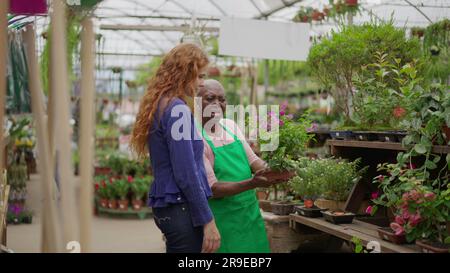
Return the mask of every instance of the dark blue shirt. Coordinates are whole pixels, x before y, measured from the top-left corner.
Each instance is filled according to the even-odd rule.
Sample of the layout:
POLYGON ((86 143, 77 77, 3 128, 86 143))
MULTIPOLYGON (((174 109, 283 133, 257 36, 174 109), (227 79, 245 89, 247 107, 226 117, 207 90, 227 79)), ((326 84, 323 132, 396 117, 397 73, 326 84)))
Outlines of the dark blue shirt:
POLYGON ((208 204, 207 199, 213 195, 207 180, 203 159, 203 153, 204 145, 196 129, 193 115, 188 106, 180 99, 176 98, 169 103, 159 119, 158 115, 159 111, 155 111, 155 117, 149 133, 148 146, 150 150, 150 157, 154 178, 149 195, 149 206, 154 207, 164 207, 174 203, 187 203, 190 209, 192 221, 194 226, 200 226, 204 225, 212 220, 213 216, 208 204))

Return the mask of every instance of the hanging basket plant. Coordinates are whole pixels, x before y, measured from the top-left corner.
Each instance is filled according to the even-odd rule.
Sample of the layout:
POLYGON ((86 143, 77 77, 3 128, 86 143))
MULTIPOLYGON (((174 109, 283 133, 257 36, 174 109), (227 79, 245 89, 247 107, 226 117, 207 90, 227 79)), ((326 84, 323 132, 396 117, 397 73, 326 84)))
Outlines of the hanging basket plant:
POLYGON ((424 28, 418 27, 414 27, 412 28, 411 29, 411 35, 420 38, 424 36, 424 32, 425 32, 424 28))
POLYGON ((221 73, 219 68, 215 66, 212 66, 208 68, 208 75, 211 77, 218 77, 222 74, 221 73))
POLYGON ((358 0, 346 0, 345 2, 348 7, 354 7, 358 5, 358 0))

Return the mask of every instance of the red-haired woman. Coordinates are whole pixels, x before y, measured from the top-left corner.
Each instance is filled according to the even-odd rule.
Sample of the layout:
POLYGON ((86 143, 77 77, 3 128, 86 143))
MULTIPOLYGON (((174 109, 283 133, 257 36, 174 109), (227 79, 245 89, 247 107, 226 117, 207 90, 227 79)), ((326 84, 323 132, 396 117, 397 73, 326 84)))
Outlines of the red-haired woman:
POLYGON ((208 63, 208 57, 202 49, 193 44, 180 44, 171 50, 164 58, 154 77, 150 81, 148 89, 142 99, 132 134, 131 147, 139 156, 146 156, 149 152, 154 178, 149 195, 149 204, 153 209, 155 223, 165 236, 166 240, 166 249, 167 253, 194 252, 214 252, 220 247, 220 237, 211 211, 208 205, 208 199, 212 194, 206 177, 203 159, 203 142, 196 129, 191 109, 193 104, 192 99, 198 87, 203 81, 208 63))

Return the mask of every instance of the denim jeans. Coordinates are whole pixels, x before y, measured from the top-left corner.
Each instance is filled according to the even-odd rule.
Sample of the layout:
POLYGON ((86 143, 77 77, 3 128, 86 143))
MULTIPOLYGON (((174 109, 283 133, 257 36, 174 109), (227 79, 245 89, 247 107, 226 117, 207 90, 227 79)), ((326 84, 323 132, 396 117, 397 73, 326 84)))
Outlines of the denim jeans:
POLYGON ((167 207, 159 208, 153 208, 154 219, 156 224, 166 238, 166 253, 197 253, 201 252, 203 240, 203 227, 194 227, 192 223, 190 212, 187 204, 184 203, 180 204, 172 204, 167 207))

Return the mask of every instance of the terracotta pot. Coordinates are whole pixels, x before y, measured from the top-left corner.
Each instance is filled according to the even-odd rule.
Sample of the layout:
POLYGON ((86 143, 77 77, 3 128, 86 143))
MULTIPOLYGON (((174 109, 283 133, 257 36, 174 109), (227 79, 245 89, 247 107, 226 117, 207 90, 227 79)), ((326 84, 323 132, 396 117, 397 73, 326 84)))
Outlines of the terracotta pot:
POLYGON ((96 177, 98 175, 106 175, 110 173, 111 172, 111 168, 109 167, 95 167, 95 173, 96 177))
POLYGON ((109 199, 100 199, 100 206, 103 208, 107 208, 109 207, 108 200, 109 199))
POLYGON ((358 4, 358 0, 346 0, 346 5, 349 6, 357 6, 358 4))
POLYGON ((133 211, 134 210, 140 210, 142 209, 143 201, 141 200, 132 200, 133 211))
POLYGON ((258 190, 256 191, 257 197, 257 199, 260 200, 267 200, 269 196, 268 192, 264 190, 258 190))
POLYGON ((448 244, 441 244, 433 242, 422 240, 417 240, 416 243, 422 250, 423 253, 446 253, 448 254, 450 250, 450 245, 448 244))
POLYGON ((306 208, 310 208, 314 207, 314 201, 310 199, 306 199, 308 200, 304 200, 304 205, 306 208))
POLYGON ((345 207, 345 202, 341 201, 337 201, 325 199, 317 199, 314 203, 316 206, 322 209, 327 209, 335 211, 344 211, 345 207))
POLYGON ((259 206, 263 211, 268 212, 272 212, 271 201, 267 200, 259 200, 259 206))
POLYGON ((295 176, 295 172, 293 171, 268 171, 263 174, 263 176, 267 178, 268 181, 275 182, 284 182, 288 181, 293 177, 295 176))
POLYGON ((127 211, 128 210, 128 206, 129 202, 128 200, 119 200, 118 203, 118 209, 123 211, 127 211))
POLYGON ((108 208, 111 209, 116 209, 117 207, 117 200, 113 199, 109 199, 108 202, 108 208))

